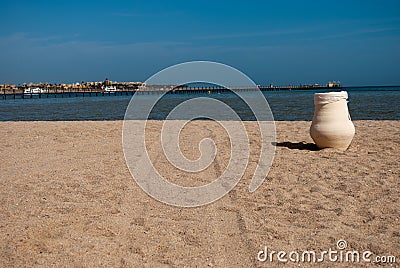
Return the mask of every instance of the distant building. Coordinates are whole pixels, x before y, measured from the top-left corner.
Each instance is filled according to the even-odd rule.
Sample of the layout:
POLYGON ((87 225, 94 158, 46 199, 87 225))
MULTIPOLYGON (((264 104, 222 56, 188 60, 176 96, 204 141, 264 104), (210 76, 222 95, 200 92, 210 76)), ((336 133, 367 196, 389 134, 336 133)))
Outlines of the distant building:
POLYGON ((104 86, 111 86, 112 84, 112 82, 106 77, 105 81, 104 82, 104 86))
POLYGON ((329 88, 336 88, 341 87, 341 85, 340 81, 329 81, 326 86, 329 88))

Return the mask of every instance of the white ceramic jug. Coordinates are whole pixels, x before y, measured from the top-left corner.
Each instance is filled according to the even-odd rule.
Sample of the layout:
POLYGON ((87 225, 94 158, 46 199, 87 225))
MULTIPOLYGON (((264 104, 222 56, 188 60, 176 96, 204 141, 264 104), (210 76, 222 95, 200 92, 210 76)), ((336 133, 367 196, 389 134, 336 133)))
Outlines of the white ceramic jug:
POLYGON ((348 95, 346 91, 340 91, 342 92, 314 93, 314 114, 311 127, 310 128, 310 135, 319 148, 335 148, 341 150, 346 150, 349 146, 355 134, 355 128, 351 120, 347 105, 347 101, 348 95))

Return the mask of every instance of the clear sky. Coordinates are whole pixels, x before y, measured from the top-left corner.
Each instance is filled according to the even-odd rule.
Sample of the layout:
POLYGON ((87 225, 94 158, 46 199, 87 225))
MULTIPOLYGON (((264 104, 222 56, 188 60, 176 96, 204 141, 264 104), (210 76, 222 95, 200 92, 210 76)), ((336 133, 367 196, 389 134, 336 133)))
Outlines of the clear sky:
POLYGON ((325 83, 331 80, 340 80, 343 85, 400 85, 400 1, 357 0, 279 1, 155 1, 151 0, 141 1, 46 1, 42 0, 30 1, 1 0, 0 8, 0 83, 45 82, 55 83, 83 81, 102 81, 107 76, 112 81, 143 81, 153 74, 171 65, 187 61, 200 60, 216 61, 230 65, 242 71, 259 84, 266 85, 270 83, 281 85, 307 83, 325 83))

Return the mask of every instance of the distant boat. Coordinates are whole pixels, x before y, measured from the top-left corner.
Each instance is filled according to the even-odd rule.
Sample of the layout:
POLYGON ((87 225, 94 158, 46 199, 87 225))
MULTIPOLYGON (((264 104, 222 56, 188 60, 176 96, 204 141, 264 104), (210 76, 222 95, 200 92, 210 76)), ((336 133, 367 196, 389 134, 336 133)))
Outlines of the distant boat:
POLYGON ((106 86, 106 89, 105 87, 104 91, 109 92, 115 92, 119 90, 114 86, 106 86))
POLYGON ((24 90, 24 94, 37 94, 46 93, 45 89, 44 89, 37 87, 35 88, 29 88, 24 90))

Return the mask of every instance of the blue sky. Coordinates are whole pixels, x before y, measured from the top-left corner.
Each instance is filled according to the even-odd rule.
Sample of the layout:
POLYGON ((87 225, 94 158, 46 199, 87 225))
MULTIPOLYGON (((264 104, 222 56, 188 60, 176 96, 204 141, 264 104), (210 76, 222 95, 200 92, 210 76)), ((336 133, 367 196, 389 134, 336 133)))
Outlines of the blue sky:
POLYGON ((216 61, 230 65, 242 71, 257 83, 266 85, 270 83, 281 85, 307 83, 319 83, 324 84, 330 80, 339 80, 345 85, 400 85, 400 1, 361 1, 357 0, 347 1, 251 1, 84 1, 18 1, 2 0, 0 4, 0 83, 49 82, 102 81, 107 75, 111 80, 126 81, 144 81, 153 74, 171 65, 187 61, 200 60, 216 61))

